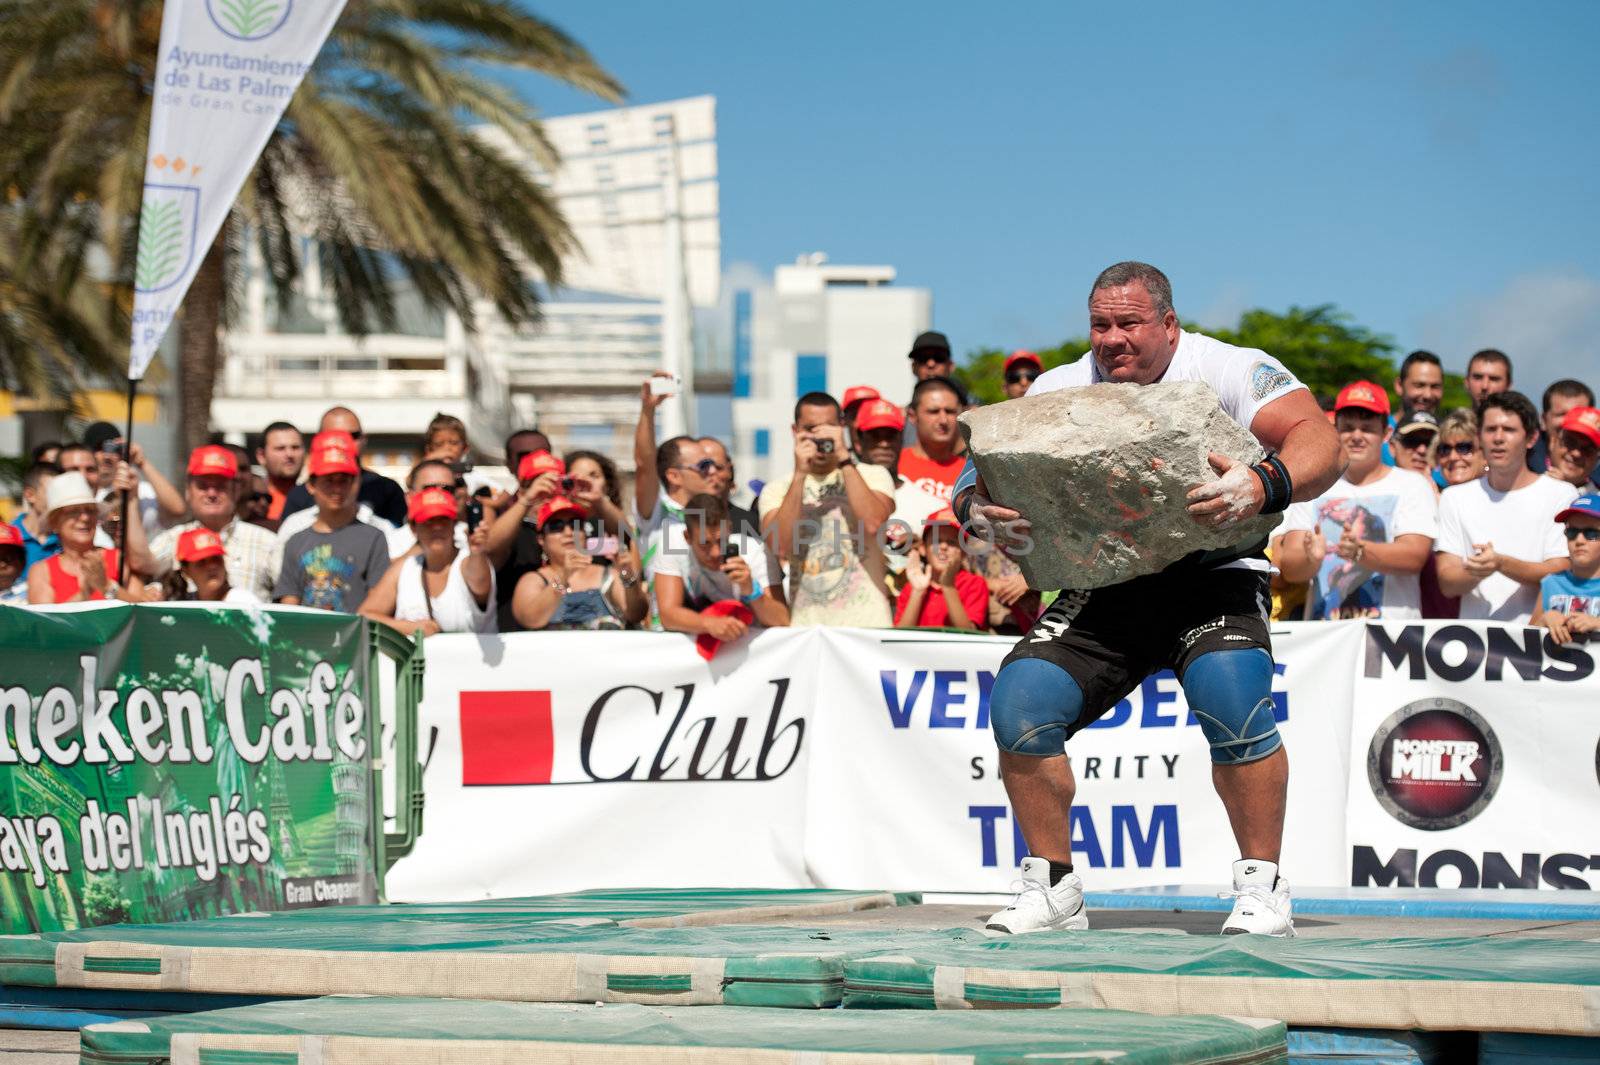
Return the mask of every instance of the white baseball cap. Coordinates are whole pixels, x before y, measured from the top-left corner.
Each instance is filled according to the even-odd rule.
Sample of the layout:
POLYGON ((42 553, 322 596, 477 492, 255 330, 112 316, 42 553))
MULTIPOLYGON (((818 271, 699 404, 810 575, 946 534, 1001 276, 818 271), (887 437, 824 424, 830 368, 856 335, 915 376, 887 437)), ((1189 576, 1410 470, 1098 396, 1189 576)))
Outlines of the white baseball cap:
POLYGON ((62 508, 97 503, 96 498, 84 475, 78 471, 70 471, 56 476, 48 483, 46 513, 47 517, 62 508))

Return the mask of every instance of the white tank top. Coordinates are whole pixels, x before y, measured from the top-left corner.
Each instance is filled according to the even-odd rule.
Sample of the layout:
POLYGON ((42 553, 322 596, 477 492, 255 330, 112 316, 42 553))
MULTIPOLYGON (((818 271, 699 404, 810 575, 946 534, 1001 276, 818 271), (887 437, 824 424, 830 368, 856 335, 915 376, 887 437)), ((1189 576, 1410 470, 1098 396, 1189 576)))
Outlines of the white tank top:
POLYGON ((490 584, 485 607, 478 606, 460 569, 469 556, 466 551, 459 551, 449 568, 445 587, 440 595, 431 599, 431 615, 425 593, 422 570, 423 560, 420 554, 406 560, 397 583, 395 615, 397 620, 420 621, 432 617, 444 632, 491 634, 497 632, 494 568, 490 567, 490 584))

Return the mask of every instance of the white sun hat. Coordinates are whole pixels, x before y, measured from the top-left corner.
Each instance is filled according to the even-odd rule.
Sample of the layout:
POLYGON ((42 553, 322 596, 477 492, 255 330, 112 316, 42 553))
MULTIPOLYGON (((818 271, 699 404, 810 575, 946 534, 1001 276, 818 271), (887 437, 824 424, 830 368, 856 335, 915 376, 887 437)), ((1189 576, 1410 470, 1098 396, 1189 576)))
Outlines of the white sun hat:
POLYGON ((83 474, 77 471, 70 471, 56 476, 49 483, 46 496, 47 502, 46 513, 47 517, 62 508, 96 503, 96 497, 83 474))

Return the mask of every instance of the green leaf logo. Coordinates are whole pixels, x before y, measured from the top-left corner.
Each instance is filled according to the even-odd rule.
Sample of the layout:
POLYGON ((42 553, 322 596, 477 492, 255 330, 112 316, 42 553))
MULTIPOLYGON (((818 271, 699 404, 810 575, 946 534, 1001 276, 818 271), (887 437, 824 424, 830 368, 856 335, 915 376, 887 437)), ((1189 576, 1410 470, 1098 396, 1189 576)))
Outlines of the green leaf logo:
POLYGON ((141 211, 135 272, 135 282, 138 289, 150 291, 170 281, 183 260, 183 222, 181 206, 178 200, 169 199, 154 201, 146 200, 141 211))
POLYGON ((279 0, 220 0, 216 5, 217 14, 221 23, 236 36, 247 39, 253 38, 274 25, 284 8, 284 3, 279 0))

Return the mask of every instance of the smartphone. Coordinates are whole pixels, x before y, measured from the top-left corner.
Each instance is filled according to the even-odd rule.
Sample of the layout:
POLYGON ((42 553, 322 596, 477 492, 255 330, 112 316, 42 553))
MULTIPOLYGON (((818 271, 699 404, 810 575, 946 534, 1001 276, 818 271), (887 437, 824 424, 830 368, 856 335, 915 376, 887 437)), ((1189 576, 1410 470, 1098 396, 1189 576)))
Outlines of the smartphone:
POLYGON ((738 546, 730 541, 724 545, 722 553, 722 561, 725 563, 740 557, 738 546))
POLYGON ((666 396, 676 394, 679 389, 679 378, 674 375, 669 377, 651 377, 649 382, 651 394, 657 396, 666 396))
POLYGON ((465 511, 465 520, 469 536, 483 520, 483 504, 476 499, 472 499, 467 504, 465 511))
POLYGON ((585 538, 583 553, 592 557, 614 557, 619 551, 619 542, 617 537, 613 535, 591 535, 585 538))

